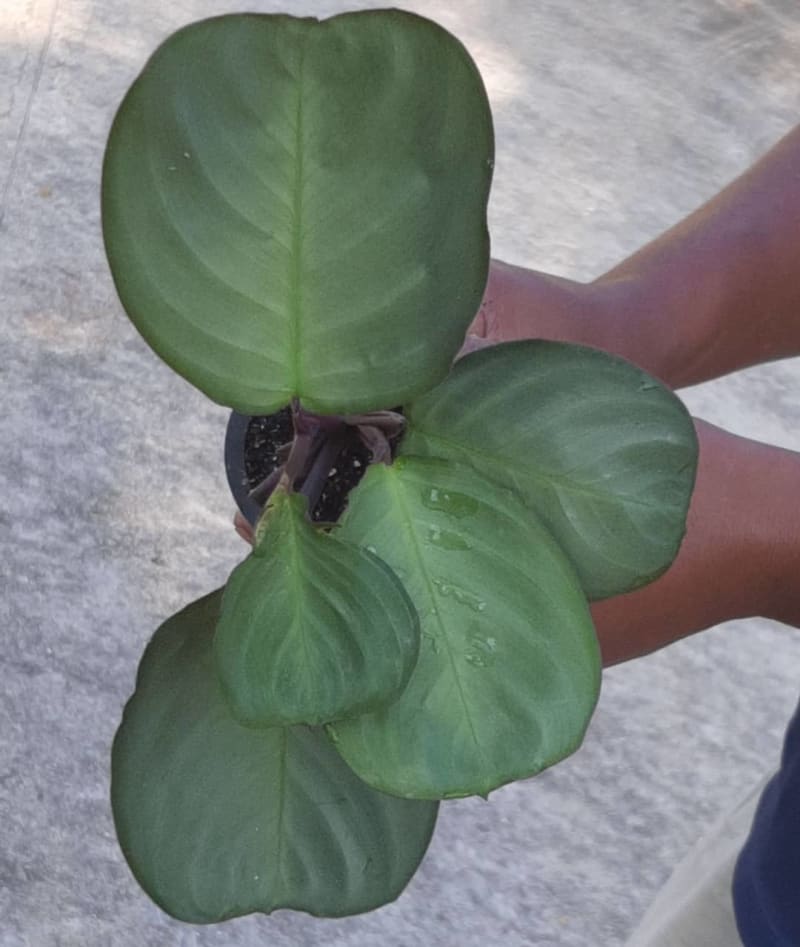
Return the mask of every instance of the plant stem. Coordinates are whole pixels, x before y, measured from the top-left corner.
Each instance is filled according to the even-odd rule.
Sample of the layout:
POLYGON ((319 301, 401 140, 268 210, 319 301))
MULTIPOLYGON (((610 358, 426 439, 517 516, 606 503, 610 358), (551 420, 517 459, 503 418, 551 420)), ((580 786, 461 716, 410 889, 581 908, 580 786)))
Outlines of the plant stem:
POLYGON ((295 435, 292 441, 280 447, 278 453, 279 464, 264 480, 251 490, 249 496, 263 508, 276 488, 283 482, 290 492, 298 492, 307 497, 309 513, 315 508, 323 491, 331 469, 340 453, 348 441, 358 437, 372 453, 372 463, 391 463, 390 439, 399 436, 406 423, 402 414, 392 411, 378 411, 355 415, 337 416, 318 415, 304 411, 298 400, 292 402, 292 417, 295 435))
POLYGON ((293 491, 296 484, 304 479, 322 444, 323 437, 316 431, 309 429, 297 432, 288 457, 285 464, 285 469, 290 488, 293 491))
POLYGON ((386 431, 379 427, 366 424, 361 424, 355 429, 364 445, 368 448, 372 456, 371 464, 380 463, 387 464, 391 463, 391 446, 386 431))
POLYGON ((346 415, 341 419, 347 424, 354 427, 368 426, 382 430, 388 439, 400 435, 405 427, 405 417, 399 412, 387 410, 381 410, 364 414, 352 415, 346 415))
POLYGON ((313 511, 321 495, 330 472, 347 440, 348 432, 346 425, 341 424, 336 431, 322 435, 323 442, 299 490, 300 493, 308 498, 308 504, 309 514, 313 511))
POLYGON ((248 496, 262 507, 264 506, 276 487, 285 469, 285 464, 280 464, 263 480, 249 492, 248 496))

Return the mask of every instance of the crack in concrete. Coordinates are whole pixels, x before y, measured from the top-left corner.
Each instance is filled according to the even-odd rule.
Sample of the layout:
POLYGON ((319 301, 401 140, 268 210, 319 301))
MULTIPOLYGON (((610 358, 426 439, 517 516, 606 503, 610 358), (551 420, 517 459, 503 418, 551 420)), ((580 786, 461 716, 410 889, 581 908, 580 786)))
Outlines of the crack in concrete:
POLYGON ((53 35, 59 0, 53 0, 46 35, 39 52, 34 71, 33 80, 14 147, 7 177, 0 196, 0 231, 3 227, 8 197, 17 169, 23 141, 26 135, 34 100, 40 83, 53 35))

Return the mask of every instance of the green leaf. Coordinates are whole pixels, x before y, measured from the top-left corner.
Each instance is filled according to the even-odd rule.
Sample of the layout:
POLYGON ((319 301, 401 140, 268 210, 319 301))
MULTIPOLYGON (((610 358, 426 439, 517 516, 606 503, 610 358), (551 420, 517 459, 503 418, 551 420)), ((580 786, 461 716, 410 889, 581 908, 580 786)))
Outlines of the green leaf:
POLYGON ((276 493, 257 532, 257 545, 253 553, 233 571, 226 586, 214 648, 221 682, 235 716, 247 725, 319 724, 371 710, 395 698, 406 684, 420 650, 418 617, 401 583, 381 559, 311 525, 306 516, 306 497, 276 493))
POLYGON ((404 457, 390 467, 374 466, 352 494, 340 534, 375 550, 402 579, 420 615, 423 640, 418 663, 402 696, 394 703, 374 713, 331 725, 329 730, 345 760, 372 786, 398 795, 421 798, 441 798, 486 793, 511 780, 530 776, 574 751, 580 743, 597 698, 600 679, 599 652, 587 605, 573 569, 552 538, 517 498, 466 468, 439 461, 404 457))
POLYGON ((401 453, 442 457, 468 463, 497 483, 515 489, 535 511, 573 561, 587 596, 593 600, 628 592, 653 580, 670 566, 681 543, 696 470, 697 442, 692 420, 681 401, 655 379, 624 360, 590 348, 544 341, 523 341, 484 349, 458 362, 447 380, 406 407, 408 425, 401 453))
POLYGON ((338 916, 371 910, 398 896, 422 859, 435 823, 437 806, 389 797, 370 789, 347 768, 322 731, 301 727, 257 730, 243 727, 232 718, 217 682, 212 657, 212 638, 221 598, 220 590, 188 606, 161 626, 146 650, 139 670, 136 691, 127 705, 114 744, 112 762, 112 804, 120 845, 139 883, 162 908, 178 919, 206 924, 256 911, 268 913, 280 907, 296 908, 320 916, 338 916))
POLYGON ((198 22, 174 34, 156 51, 122 103, 111 130, 103 173, 103 223, 106 248, 118 293, 133 322, 159 355, 211 398, 249 414, 271 413, 297 395, 311 411, 341 413, 398 405, 443 379, 480 302, 489 264, 485 213, 494 155, 489 103, 476 67, 461 44, 436 24, 405 12, 381 10, 342 15, 324 21, 258 14, 229 15, 198 22))

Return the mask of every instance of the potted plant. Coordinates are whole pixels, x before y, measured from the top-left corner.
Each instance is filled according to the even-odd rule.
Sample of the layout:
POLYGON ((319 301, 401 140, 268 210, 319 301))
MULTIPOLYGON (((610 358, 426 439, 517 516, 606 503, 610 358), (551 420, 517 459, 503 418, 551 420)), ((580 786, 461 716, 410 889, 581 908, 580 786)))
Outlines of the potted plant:
POLYGON ((540 771, 578 748, 598 697, 601 667, 587 602, 637 588, 666 570, 681 543, 696 464, 694 427, 678 398, 633 365, 588 348, 538 341, 500 345, 453 362, 481 299, 489 260, 486 207, 494 160, 490 110, 478 71, 460 43, 429 20, 394 10, 347 14, 323 21, 266 15, 231 15, 195 23, 171 36, 154 54, 125 97, 110 132, 103 173, 103 228, 108 257, 121 301, 140 332, 162 358, 209 397, 246 417, 268 418, 271 458, 249 487, 255 546, 222 588, 187 606, 159 628, 146 650, 112 750, 112 802, 121 849, 146 892, 174 917, 202 923, 286 906, 329 917, 370 910, 398 896, 424 856, 441 799, 479 794, 540 771))

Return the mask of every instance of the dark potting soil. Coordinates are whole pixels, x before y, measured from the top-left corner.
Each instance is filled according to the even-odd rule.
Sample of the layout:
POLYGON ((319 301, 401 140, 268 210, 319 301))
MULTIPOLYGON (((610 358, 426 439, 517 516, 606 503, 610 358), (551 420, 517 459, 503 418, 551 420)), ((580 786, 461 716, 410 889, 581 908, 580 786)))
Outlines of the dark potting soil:
MULTIPOLYGON (((251 490, 263 481, 278 465, 278 449, 293 439, 293 430, 290 409, 286 407, 273 415, 252 417, 248 426, 245 441, 245 471, 251 490)), ((318 502, 312 511, 311 517, 314 522, 336 522, 346 507, 348 493, 363 477, 371 459, 371 453, 355 435, 343 448, 329 474, 318 502)))

